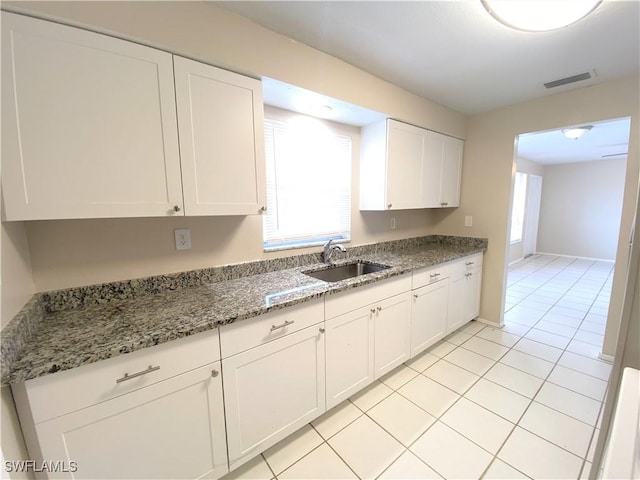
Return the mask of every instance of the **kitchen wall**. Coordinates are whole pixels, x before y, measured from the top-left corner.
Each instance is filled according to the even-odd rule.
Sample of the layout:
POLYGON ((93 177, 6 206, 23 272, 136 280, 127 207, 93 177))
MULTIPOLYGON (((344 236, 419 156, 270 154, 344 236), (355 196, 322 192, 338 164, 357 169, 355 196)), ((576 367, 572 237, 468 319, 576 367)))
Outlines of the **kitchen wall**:
MULTIPOLYGON (((492 111, 471 116, 468 123, 468 131, 463 168, 461 207, 450 212, 437 212, 436 233, 482 236, 488 238, 490 247, 485 256, 481 313, 482 317, 495 321, 501 321, 507 262, 508 240, 507 231, 513 180, 515 139, 519 134, 560 128, 569 125, 595 122, 614 118, 631 117, 631 129, 619 239, 628 239, 636 204, 640 158, 640 93, 638 87, 640 80, 637 74, 591 86, 552 95, 492 111), (464 218, 467 214, 473 216, 473 227, 464 227, 464 218)), ((627 240, 618 243, 609 318, 603 350, 605 354, 614 355, 626 275, 628 251, 627 240)))
MULTIPOLYGON (((3 7, 88 26, 95 30, 109 32, 247 74, 274 78, 387 114, 393 117, 459 137, 465 137, 467 117, 381 80, 342 61, 263 28, 250 21, 216 7, 210 2, 80 2, 3 2, 3 7)), ((41 291, 160 274, 291 254, 287 252, 265 254, 262 250, 262 219, 255 217, 120 219, 26 222, 35 289, 41 291), (173 240, 173 228, 191 228, 192 251, 175 252, 173 240)), ((430 234, 433 225, 430 211, 359 213, 357 204, 358 157, 359 139, 354 139, 352 245, 430 234), (389 229, 391 216, 396 217, 396 230, 389 229)))
POLYGON ((626 159, 611 159, 608 160, 545 166, 537 249, 540 252, 609 260, 615 260, 617 246, 626 170, 626 159))
MULTIPOLYGON (((522 158, 518 157, 514 166, 516 171, 540 176, 544 178, 544 167, 542 164, 522 158)), ((523 250, 523 241, 509 244, 508 263, 510 264, 523 258, 524 257, 523 250)), ((526 232, 527 224, 526 217, 527 213, 525 213, 525 219, 524 232, 526 232)))

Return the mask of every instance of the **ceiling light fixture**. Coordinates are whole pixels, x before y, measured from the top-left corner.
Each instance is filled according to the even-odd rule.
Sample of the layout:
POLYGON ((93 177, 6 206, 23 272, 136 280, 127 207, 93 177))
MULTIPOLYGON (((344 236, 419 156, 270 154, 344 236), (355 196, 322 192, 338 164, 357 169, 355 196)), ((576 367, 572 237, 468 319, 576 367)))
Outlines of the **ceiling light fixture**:
POLYGON ((587 125, 585 126, 570 128, 562 129, 561 131, 563 135, 567 138, 575 140, 581 138, 582 136, 593 128, 593 125, 587 125))
POLYGON ((603 0, 564 0, 560 1, 520 0, 481 0, 482 5, 495 19, 507 26, 519 30, 533 32, 549 31, 565 27, 574 23, 585 17, 596 9, 603 0))

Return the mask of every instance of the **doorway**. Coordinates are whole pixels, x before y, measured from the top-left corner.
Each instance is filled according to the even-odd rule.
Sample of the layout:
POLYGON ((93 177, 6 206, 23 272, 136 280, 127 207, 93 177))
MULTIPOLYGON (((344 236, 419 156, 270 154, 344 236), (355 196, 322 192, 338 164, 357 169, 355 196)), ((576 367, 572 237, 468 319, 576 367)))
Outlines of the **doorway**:
MULTIPOLYGON (((630 117, 603 121, 591 124, 582 138, 570 139, 563 137, 562 129, 518 135, 514 163, 514 180, 511 202, 512 207, 518 203, 517 190, 522 177, 526 177, 526 208, 520 219, 510 215, 510 226, 522 222, 521 241, 513 242, 513 227, 507 254, 509 269, 506 279, 505 291, 522 273, 551 256, 561 262, 570 258, 585 268, 598 267, 601 271, 610 270, 602 291, 610 289, 618 245, 630 130, 630 117), (519 266, 533 261, 528 267, 517 272, 519 266)), ((518 303, 507 294, 504 305, 505 321, 509 316, 508 311, 518 303)), ((596 335, 588 334, 601 349, 604 332, 598 331, 596 335)), ((598 314, 606 324, 608 305, 603 301, 598 314)))
POLYGON ((630 129, 630 117, 597 122, 587 125, 583 136, 576 139, 566 137, 564 133, 568 128, 522 134, 517 137, 514 180, 511 203, 509 250, 507 260, 509 265, 535 253, 546 253, 614 262, 618 243, 630 129))

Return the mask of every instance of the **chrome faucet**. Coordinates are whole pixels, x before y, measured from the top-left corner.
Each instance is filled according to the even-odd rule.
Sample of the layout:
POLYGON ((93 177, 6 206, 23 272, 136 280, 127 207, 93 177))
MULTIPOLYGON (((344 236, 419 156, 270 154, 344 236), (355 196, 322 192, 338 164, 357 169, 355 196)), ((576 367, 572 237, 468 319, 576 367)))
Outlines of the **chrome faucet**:
POLYGON ((341 244, 336 244, 332 245, 333 239, 330 239, 324 246, 324 250, 321 256, 323 262, 328 264, 331 263, 331 257, 334 250, 339 250, 342 252, 346 252, 346 248, 341 244))

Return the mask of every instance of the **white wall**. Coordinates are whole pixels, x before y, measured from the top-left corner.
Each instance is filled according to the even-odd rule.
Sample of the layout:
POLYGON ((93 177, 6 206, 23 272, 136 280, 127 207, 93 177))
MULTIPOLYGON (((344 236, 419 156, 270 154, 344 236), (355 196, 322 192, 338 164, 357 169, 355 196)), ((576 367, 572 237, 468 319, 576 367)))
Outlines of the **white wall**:
POLYGON ((611 260, 615 260, 619 234, 626 169, 626 159, 612 159, 602 161, 584 162, 545 166, 538 238, 538 252, 611 260))
MULTIPOLYGON (((466 117, 426 99, 416 96, 337 59, 268 30, 250 21, 221 9, 209 2, 3 2, 3 7, 23 11, 73 24, 83 24, 95 30, 108 32, 257 77, 267 76, 374 110, 416 124, 462 138, 466 135, 466 117)), ((262 248, 262 219, 258 216, 245 217, 171 218, 55 221, 29 222, 26 226, 35 288, 41 291, 148 276, 291 254, 287 252, 263 253, 262 248), (173 228, 191 228, 193 249, 189 251, 175 252, 173 241, 173 228)), ((400 212, 361 213, 358 209, 358 162, 359 138, 353 142, 354 153, 352 203, 352 244, 356 245, 429 234, 433 225, 433 213, 427 210, 400 212), (390 216, 396 217, 396 229, 390 230, 390 216)), ((320 251, 316 248, 294 252, 320 251)))

